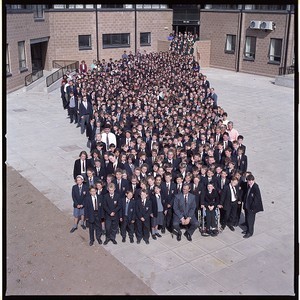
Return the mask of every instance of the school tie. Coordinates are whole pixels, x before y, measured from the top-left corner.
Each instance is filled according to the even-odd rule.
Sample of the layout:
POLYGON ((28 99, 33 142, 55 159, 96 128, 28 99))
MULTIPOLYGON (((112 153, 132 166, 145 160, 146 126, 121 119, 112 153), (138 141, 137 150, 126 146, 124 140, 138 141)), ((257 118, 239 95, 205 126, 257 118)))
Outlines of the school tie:
POLYGON ((94 197, 94 205, 95 211, 99 210, 97 208, 97 199, 98 198, 94 197))
POLYGON ((79 186, 79 193, 81 196, 82 190, 82 186, 79 186))
POLYGON ((109 141, 108 132, 106 135, 106 144, 108 150, 109 147, 109 141))

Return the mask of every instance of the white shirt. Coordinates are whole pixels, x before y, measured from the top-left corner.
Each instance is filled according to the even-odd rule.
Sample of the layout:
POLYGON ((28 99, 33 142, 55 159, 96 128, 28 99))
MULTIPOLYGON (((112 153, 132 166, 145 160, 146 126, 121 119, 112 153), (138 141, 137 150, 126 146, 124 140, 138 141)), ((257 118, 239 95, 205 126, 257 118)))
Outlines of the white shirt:
POLYGON ((235 195, 234 188, 231 184, 229 184, 231 192, 231 201, 233 202, 237 200, 237 199, 235 195))
MULTIPOLYGON (((114 133, 110 132, 109 131, 108 136, 109 144, 115 144, 113 145, 117 146, 116 137, 114 133)), ((101 140, 106 144, 107 138, 106 140, 107 135, 104 131, 101 135, 101 140)), ((105 146, 109 147, 109 145, 107 145, 105 146)))

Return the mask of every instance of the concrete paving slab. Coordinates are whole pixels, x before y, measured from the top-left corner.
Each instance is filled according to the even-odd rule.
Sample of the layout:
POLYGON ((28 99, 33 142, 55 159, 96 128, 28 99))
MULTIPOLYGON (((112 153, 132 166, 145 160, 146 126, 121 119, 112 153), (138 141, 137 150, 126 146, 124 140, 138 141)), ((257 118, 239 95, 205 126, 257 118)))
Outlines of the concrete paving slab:
POLYGON ((219 270, 221 271, 214 272, 208 275, 208 276, 225 287, 229 290, 232 290, 247 281, 247 276, 239 272, 240 271, 234 268, 226 267, 226 268, 219 270))
POLYGON ((208 254, 190 262, 192 266, 193 266, 197 269, 202 273, 206 275, 207 275, 220 270, 226 268, 227 266, 224 262, 209 254, 208 254))
POLYGON ((240 285, 240 286, 235 288, 232 290, 234 295, 272 295, 262 287, 257 285, 255 281, 249 280, 240 285))
POLYGON ((238 252, 234 250, 230 247, 226 247, 215 251, 211 253, 212 255, 225 263, 225 264, 230 265, 231 265, 246 258, 245 256, 238 252))
POLYGON ((154 257, 152 257, 153 260, 158 263, 165 269, 171 269, 184 263, 185 263, 185 260, 173 252, 169 251, 171 252, 165 252, 158 255, 154 257))
POLYGON ((215 250, 220 249, 226 246, 226 244, 220 240, 215 238, 216 237, 206 236, 208 237, 203 237, 197 241, 194 242, 196 245, 208 253, 210 253, 215 250))
POLYGON ((232 246, 233 249, 239 252, 248 257, 249 257, 252 255, 254 255, 264 250, 264 248, 253 243, 249 244, 249 242, 248 241, 244 239, 243 241, 236 243, 233 245, 232 246))
POLYGON ((183 286, 184 287, 178 287, 173 290, 170 290, 170 291, 165 294, 167 295, 197 295, 197 293, 193 292, 189 289, 187 287, 183 286))
POLYGON ((197 258, 206 254, 206 251, 203 250, 199 247, 192 243, 188 243, 190 244, 180 246, 175 248, 173 251, 177 254, 184 259, 188 261, 193 260, 197 258))

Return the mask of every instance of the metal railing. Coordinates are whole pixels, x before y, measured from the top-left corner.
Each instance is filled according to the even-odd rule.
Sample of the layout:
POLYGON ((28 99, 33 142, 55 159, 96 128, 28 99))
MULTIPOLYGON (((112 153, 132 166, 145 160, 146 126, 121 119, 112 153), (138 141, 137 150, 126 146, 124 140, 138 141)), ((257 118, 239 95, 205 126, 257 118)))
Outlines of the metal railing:
POLYGON ((284 68, 286 67, 279 67, 279 75, 294 74, 295 72, 295 70, 294 65, 291 65, 291 66, 284 68))
POLYGON ((31 84, 35 81, 42 77, 43 77, 43 70, 39 70, 34 72, 30 74, 28 74, 25 78, 25 86, 27 86, 31 84))
MULTIPOLYGON (((60 69, 48 76, 47 75, 46 82, 46 86, 48 87, 58 80, 63 77, 63 76, 67 71, 72 72, 79 68, 79 61, 59 61, 63 64, 68 62, 70 63, 66 65, 61 67, 60 69)), ((53 67, 56 63, 57 66, 58 64, 56 60, 54 63, 53 61, 53 67)))

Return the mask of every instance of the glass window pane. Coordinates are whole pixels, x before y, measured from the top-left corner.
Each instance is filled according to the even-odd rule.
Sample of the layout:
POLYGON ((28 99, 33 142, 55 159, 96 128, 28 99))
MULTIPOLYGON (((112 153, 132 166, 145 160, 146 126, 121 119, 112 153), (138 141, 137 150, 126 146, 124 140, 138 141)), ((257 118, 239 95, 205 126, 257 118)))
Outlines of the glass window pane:
POLYGON ((79 9, 83 9, 85 7, 81 4, 77 4, 79 5, 75 5, 75 8, 79 9))
POLYGON ((92 4, 86 4, 85 7, 89 9, 92 8, 90 9, 94 8, 94 5, 92 4))

